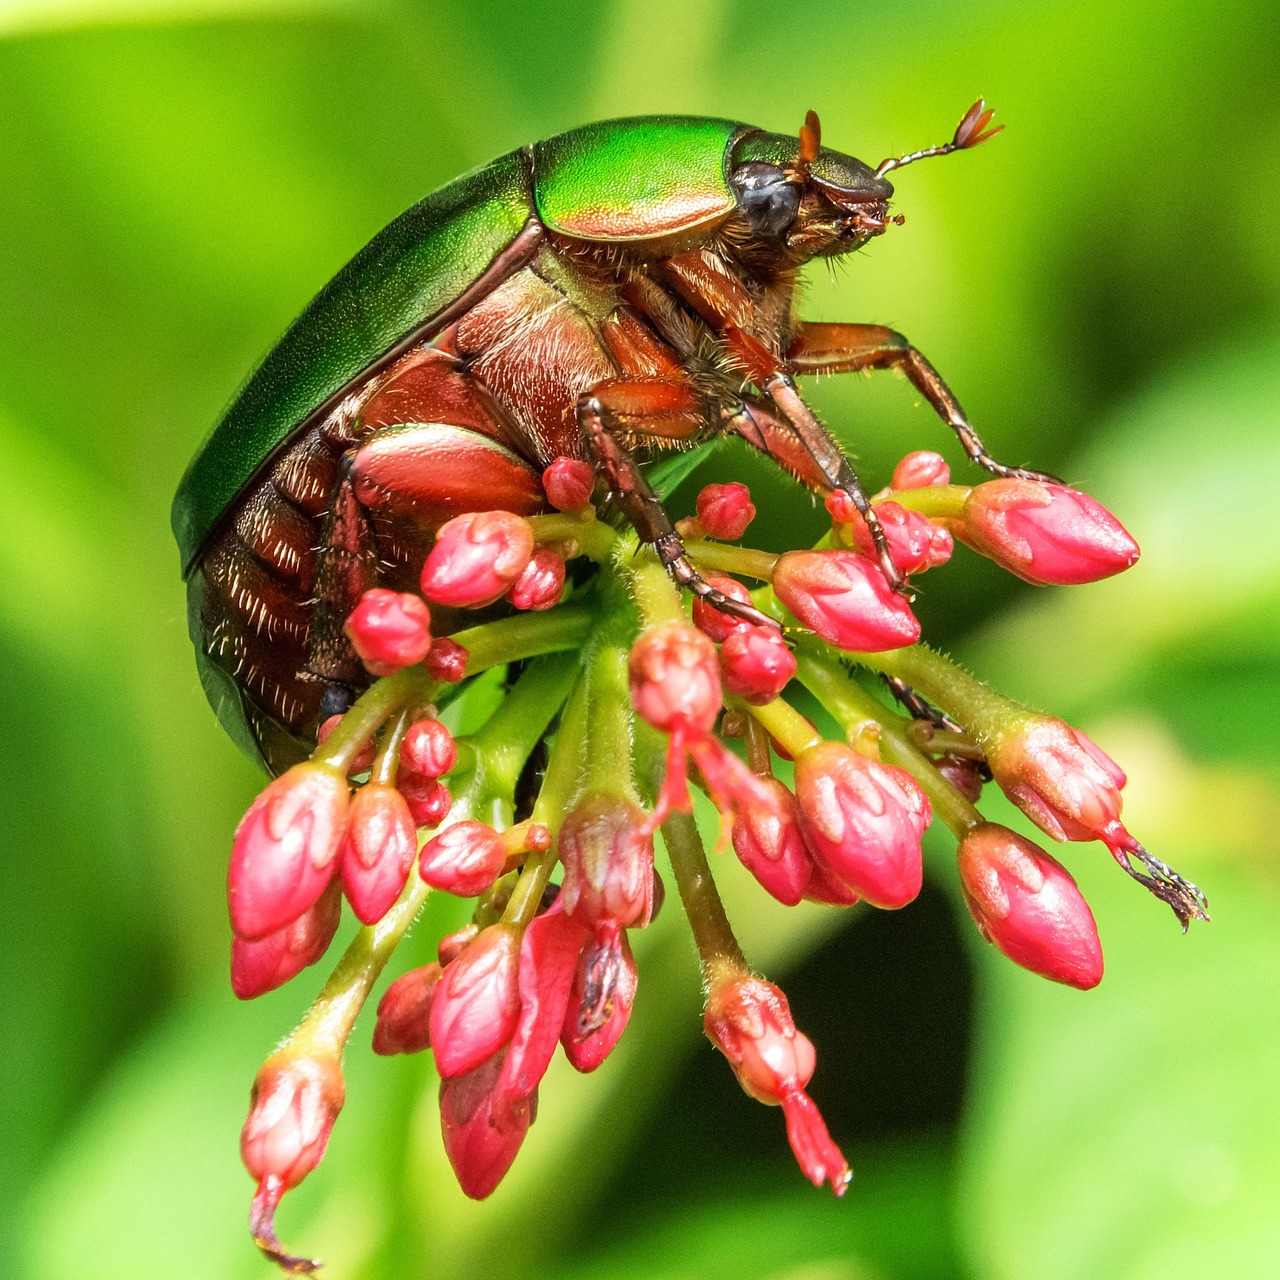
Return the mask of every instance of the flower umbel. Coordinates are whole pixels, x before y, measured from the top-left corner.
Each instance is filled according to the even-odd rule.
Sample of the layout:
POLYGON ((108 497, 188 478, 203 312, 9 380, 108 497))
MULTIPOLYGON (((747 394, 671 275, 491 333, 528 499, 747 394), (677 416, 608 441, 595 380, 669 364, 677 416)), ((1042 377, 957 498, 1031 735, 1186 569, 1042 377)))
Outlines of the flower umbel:
POLYGON ((381 1056, 431 1051, 442 1080, 439 1101, 444 1148, 464 1193, 480 1199, 498 1188, 535 1118, 539 1085, 558 1050, 581 1073, 605 1067, 644 992, 632 936, 656 916, 668 865, 701 959, 707 1032, 751 1097, 782 1108, 789 1145, 806 1177, 843 1195, 850 1169, 806 1091, 817 1057, 777 987, 752 972, 729 925, 691 813, 691 787, 704 791, 722 815, 722 836, 765 893, 789 907, 807 899, 841 909, 902 909, 922 889, 922 838, 936 813, 957 835, 959 888, 982 934, 1019 966, 1083 990, 1103 977, 1095 919, 1067 868, 1021 835, 986 820, 976 807, 989 780, 1055 841, 1104 843, 1121 866, 1186 921, 1207 916, 1201 892, 1145 850, 1120 819, 1124 772, 1079 729, 1006 699, 924 645, 907 597, 884 576, 939 567, 950 557, 953 534, 1032 582, 1089 582, 1132 564, 1138 548, 1112 515, 1078 491, 1021 479, 958 487, 940 454, 906 456, 874 503, 885 545, 843 491, 828 499, 832 528, 819 547, 775 554, 739 545, 757 511, 744 484, 708 486, 680 530, 696 580, 679 590, 654 551, 595 515, 593 469, 577 459, 555 458, 542 477, 549 513, 467 512, 441 527, 421 569, 421 595, 370 590, 349 617, 346 633, 373 680, 345 714, 325 721, 313 756, 266 786, 236 830, 229 873, 233 990, 246 1000, 282 985, 327 953, 346 898, 362 926, 304 1019, 261 1069, 241 1148, 257 1187, 251 1220, 258 1245, 290 1272, 316 1265, 282 1251, 273 1224, 281 1197, 319 1163, 344 1097, 340 1060, 357 1016, 432 890, 471 900, 470 923, 437 941, 438 961, 403 971, 378 1002, 372 1045, 381 1056), (476 676, 505 669, 505 693, 489 715, 450 717, 476 676), (488 609, 476 625, 454 631, 464 609, 488 609), (482 723, 459 737, 446 724, 482 723))

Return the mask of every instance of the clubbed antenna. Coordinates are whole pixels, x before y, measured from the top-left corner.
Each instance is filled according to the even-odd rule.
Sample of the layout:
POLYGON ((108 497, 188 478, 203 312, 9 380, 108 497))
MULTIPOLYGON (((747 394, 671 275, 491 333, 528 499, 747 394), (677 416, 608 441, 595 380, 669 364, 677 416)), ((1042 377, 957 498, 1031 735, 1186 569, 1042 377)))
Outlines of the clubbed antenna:
POLYGON ((979 98, 968 110, 957 127, 950 143, 915 152, 899 158, 890 158, 883 161, 875 172, 875 177, 881 177, 890 171, 929 157, 945 155, 976 146, 994 136, 1004 128, 1004 124, 987 129, 995 111, 986 107, 984 99, 979 98))

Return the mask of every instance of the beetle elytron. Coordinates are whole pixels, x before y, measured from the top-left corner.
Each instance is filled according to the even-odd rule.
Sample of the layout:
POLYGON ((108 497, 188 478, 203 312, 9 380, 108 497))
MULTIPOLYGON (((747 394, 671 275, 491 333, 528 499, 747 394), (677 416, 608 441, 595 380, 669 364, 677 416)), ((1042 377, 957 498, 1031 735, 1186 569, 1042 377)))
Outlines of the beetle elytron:
MULTIPOLYGON (((865 514, 868 502, 848 462, 796 390, 794 374, 898 367, 957 433, 970 457, 997 475, 1022 474, 994 463, 936 370, 901 335, 877 325, 804 323, 791 313, 797 272, 808 259, 853 251, 886 228, 891 168, 974 145, 994 133, 981 100, 965 116, 950 143, 881 164, 877 169, 820 145, 817 117, 810 113, 798 139, 727 121, 687 117, 640 118, 592 124, 509 154, 443 187, 392 222, 321 291, 259 367, 194 459, 174 499, 173 524, 189 586, 189 619, 205 689, 231 735, 277 771, 301 757, 323 716, 342 709, 369 679, 342 634, 341 622, 370 585, 410 588, 436 528, 463 511, 502 508, 523 515, 545 510, 540 471, 558 455, 595 461, 618 507, 679 581, 731 611, 743 610, 702 582, 634 458, 657 449, 685 447, 734 431, 817 490, 843 489, 865 514)), ((873 512, 868 517, 886 576, 901 585, 873 512)))

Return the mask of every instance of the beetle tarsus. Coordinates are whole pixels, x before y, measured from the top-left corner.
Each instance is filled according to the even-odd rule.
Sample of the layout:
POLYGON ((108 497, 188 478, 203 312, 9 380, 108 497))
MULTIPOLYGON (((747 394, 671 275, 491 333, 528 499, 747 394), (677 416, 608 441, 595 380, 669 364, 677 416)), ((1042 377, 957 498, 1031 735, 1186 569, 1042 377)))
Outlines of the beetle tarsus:
POLYGON ((707 582, 689 560, 676 534, 670 539, 664 539, 654 544, 657 554, 670 575, 679 586, 690 591, 718 611, 729 615, 756 626, 767 626, 781 631, 781 624, 748 603, 734 599, 707 582))

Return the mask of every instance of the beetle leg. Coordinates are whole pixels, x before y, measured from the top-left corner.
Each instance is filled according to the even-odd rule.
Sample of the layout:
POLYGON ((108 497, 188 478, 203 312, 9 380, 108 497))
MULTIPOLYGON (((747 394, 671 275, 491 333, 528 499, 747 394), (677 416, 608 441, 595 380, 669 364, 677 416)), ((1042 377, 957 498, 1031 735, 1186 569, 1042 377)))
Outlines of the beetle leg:
POLYGON ((957 398, 929 361, 901 334, 885 326, 850 323, 799 323, 795 326, 793 339, 787 354, 790 365, 798 373, 831 373, 889 368, 901 371, 956 434, 970 459, 997 477, 1014 477, 1050 483, 1062 483, 1053 476, 1038 471, 1007 466, 994 459, 969 421, 957 398))
POLYGON ((756 625, 778 627, 778 623, 753 607, 730 597, 708 584, 688 558, 681 539, 656 494, 617 435, 620 429, 655 434, 652 420, 634 414, 639 395, 657 391, 659 386, 665 390, 673 414, 683 392, 687 406, 696 403, 696 393, 685 384, 670 382, 634 382, 619 380, 600 385, 578 398, 577 415, 589 455, 606 478, 614 500, 643 542, 652 544, 659 559, 675 582, 703 599, 714 608, 756 625))

